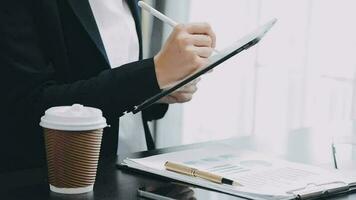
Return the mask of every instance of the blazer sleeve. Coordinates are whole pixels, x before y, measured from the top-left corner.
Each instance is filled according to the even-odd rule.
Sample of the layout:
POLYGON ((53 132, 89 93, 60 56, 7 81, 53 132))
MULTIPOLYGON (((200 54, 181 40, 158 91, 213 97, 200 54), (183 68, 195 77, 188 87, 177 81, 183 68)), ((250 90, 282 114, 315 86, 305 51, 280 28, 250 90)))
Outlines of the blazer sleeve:
POLYGON ((46 109, 50 107, 61 105, 70 105, 75 103, 79 103, 89 106, 100 108, 107 117, 117 117, 121 116, 123 112, 132 110, 135 105, 137 105, 160 91, 155 74, 155 69, 153 59, 148 59, 127 64, 117 68, 105 70, 90 79, 77 81, 68 83, 64 83, 56 79, 56 68, 62 66, 53 66, 45 54, 41 45, 41 39, 36 29, 36 22, 30 9, 31 5, 25 1, 9 1, 4 6, 0 6, 0 66, 1 72, 0 79, 2 95, 1 97, 2 113, 16 120, 26 121, 32 124, 37 124, 46 109))
POLYGON ((143 118, 145 121, 149 121, 156 120, 163 118, 167 111, 169 106, 167 105, 169 104, 155 104, 151 106, 142 111, 143 118))

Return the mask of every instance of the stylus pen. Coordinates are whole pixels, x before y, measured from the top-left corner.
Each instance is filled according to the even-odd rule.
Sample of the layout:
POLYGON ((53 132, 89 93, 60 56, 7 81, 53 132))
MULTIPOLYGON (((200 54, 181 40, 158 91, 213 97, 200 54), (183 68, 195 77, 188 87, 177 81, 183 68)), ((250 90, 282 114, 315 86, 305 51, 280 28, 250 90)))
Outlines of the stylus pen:
POLYGON ((215 183, 232 185, 237 186, 243 186, 243 185, 237 182, 212 173, 200 170, 193 168, 180 164, 167 161, 165 164, 165 167, 167 170, 183 174, 204 179, 215 183))
MULTIPOLYGON (((172 19, 163 14, 155 9, 149 5, 142 1, 139 1, 138 4, 140 7, 148 12, 152 15, 156 17, 162 21, 166 23, 172 27, 174 27, 179 24, 178 23, 172 19)), ((219 53, 219 51, 215 49, 212 50, 216 53, 219 53)))

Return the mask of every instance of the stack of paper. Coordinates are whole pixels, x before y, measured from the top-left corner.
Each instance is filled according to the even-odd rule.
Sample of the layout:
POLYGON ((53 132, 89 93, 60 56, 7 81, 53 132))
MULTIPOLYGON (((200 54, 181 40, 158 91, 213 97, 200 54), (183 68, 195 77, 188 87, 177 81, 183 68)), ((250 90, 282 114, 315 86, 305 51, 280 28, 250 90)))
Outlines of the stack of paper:
POLYGON ((208 148, 194 149, 164 154, 138 159, 125 159, 123 164, 129 167, 171 178, 180 181, 228 193, 234 195, 254 199, 292 199, 299 198, 304 199, 313 198, 333 193, 347 192, 353 188, 356 179, 344 178, 340 174, 317 167, 284 161, 249 151, 241 151, 231 146, 214 145, 208 148), (179 163, 201 170, 207 171, 241 183, 244 186, 235 186, 213 183, 203 179, 189 176, 165 170, 164 164, 167 161, 179 163))

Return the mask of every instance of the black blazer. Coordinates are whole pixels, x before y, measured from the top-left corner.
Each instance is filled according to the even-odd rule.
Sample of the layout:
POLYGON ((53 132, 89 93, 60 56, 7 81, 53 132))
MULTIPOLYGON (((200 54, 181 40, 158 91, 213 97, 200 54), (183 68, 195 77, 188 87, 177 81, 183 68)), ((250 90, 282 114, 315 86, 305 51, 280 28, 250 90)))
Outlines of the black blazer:
MULTIPOLYGON (((77 103, 98 108, 102 110, 111 127, 105 129, 102 145, 101 158, 115 156, 117 147, 118 120, 123 112, 132 110, 134 106, 160 91, 155 74, 154 63, 152 58, 131 63, 115 69, 110 69, 107 56, 95 21, 88 0, 1 0, 0 5, 0 89, 1 93, 0 130, 0 171, 33 167, 40 167, 45 165, 45 150, 42 130, 38 125, 45 110, 53 106, 70 105, 77 103)), ((161 118, 167 110, 167 105, 156 105, 143 112, 144 121, 161 118)), ((137 2, 133 0, 127 0, 135 21, 141 50, 142 41, 137 2)))

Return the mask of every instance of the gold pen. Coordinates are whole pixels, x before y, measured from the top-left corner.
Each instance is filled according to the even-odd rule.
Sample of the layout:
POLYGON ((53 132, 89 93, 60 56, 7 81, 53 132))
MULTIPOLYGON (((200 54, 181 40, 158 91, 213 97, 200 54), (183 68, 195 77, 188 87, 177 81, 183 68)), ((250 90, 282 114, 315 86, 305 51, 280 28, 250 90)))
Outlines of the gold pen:
POLYGON ((209 172, 203 171, 180 164, 175 163, 167 161, 164 166, 165 166, 166 170, 167 170, 183 174, 195 177, 199 177, 215 183, 232 185, 239 186, 243 186, 242 184, 238 183, 237 182, 230 179, 225 178, 221 176, 213 174, 209 172))

